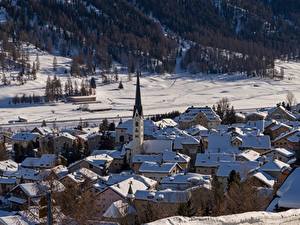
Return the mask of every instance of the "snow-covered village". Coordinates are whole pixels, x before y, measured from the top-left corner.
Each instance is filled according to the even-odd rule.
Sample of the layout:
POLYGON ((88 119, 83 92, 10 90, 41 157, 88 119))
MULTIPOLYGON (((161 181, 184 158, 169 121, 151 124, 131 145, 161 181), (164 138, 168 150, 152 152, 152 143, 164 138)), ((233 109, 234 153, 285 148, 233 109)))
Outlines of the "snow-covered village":
POLYGON ((0 225, 229 225, 300 224, 300 3, 296 0, 255 0, 251 1, 221 0, 133 0, 0 0, 0 225))

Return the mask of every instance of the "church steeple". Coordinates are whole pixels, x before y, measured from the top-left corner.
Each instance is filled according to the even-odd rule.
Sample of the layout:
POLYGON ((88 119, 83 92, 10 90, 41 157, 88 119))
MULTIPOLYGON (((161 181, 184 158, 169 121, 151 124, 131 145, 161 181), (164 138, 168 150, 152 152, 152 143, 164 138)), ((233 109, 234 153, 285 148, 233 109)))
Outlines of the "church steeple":
POLYGON ((135 103, 133 113, 133 119, 132 117, 133 123, 132 129, 133 140, 131 155, 132 158, 135 154, 139 154, 142 152, 144 139, 144 124, 142 104, 141 99, 140 80, 140 72, 137 72, 136 94, 135 103))
POLYGON ((136 112, 139 116, 143 116, 143 112, 141 99, 140 84, 140 72, 137 72, 137 75, 136 90, 135 103, 133 113, 133 118, 136 114, 136 112))

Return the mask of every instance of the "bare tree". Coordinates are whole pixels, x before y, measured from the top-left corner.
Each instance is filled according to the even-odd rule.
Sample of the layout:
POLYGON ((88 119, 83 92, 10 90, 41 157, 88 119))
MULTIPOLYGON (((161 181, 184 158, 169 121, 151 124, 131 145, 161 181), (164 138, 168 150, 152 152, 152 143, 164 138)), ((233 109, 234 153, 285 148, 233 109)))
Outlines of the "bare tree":
POLYGON ((288 103, 291 108, 296 102, 296 99, 294 95, 291 91, 288 91, 286 97, 287 105, 288 103))

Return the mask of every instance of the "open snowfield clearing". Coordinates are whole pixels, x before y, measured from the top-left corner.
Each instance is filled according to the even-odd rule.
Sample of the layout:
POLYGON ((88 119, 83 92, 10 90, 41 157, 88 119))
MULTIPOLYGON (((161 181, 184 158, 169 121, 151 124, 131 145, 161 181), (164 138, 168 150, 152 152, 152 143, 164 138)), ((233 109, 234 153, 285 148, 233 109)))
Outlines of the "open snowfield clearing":
MULTIPOLYGON (((281 81, 277 81, 269 79, 252 78, 248 79, 240 75, 193 75, 185 73, 169 74, 160 75, 154 74, 143 74, 141 80, 142 100, 144 108, 144 114, 154 114, 168 112, 174 110, 184 111, 190 105, 198 106, 213 105, 222 97, 228 97, 236 109, 243 109, 273 106, 280 101, 284 101, 287 91, 292 91, 295 95, 297 99, 300 99, 300 63, 290 62, 286 63, 282 62, 278 62, 277 67, 285 67, 285 79, 281 81)), ((45 90, 45 85, 48 75, 53 76, 54 73, 52 69, 53 55, 43 52, 39 52, 40 64, 40 70, 37 75, 37 80, 33 81, 28 81, 25 85, 0 87, 0 123, 6 123, 10 120, 17 119, 18 116, 22 116, 28 119, 28 121, 57 120, 101 117, 130 116, 133 108, 135 91, 135 77, 129 82, 126 74, 118 75, 123 82, 124 87, 123 91, 118 89, 118 83, 101 86, 101 78, 98 76, 97 99, 99 108, 113 108, 109 111, 93 113, 77 111, 78 106, 70 103, 40 104, 19 104, 15 105, 9 104, 9 99, 17 94, 21 96, 24 92, 27 96, 31 94, 43 95, 45 90)), ((71 59, 57 56, 58 66, 57 76, 61 78, 63 85, 66 80, 68 75, 64 73, 65 69, 69 70, 71 59)), ((31 49, 31 56, 30 60, 35 60, 36 56, 36 50, 31 49)), ((78 79, 78 86, 82 82, 78 79)))
POLYGON ((264 212, 251 212, 239 214, 225 216, 215 217, 190 217, 192 218, 184 217, 172 217, 156 221, 148 224, 149 225, 208 225, 263 225, 267 224, 278 225, 284 224, 285 225, 298 225, 300 222, 300 212, 299 208, 294 210, 290 210, 285 212, 276 213, 264 212))

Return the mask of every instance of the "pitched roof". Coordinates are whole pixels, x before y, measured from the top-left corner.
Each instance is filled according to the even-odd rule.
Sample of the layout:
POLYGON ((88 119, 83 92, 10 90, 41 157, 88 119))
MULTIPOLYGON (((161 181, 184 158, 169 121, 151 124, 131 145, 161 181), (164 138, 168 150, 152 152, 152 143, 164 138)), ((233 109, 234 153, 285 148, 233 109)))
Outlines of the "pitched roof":
POLYGON ((110 206, 105 212, 103 215, 103 217, 108 218, 112 218, 116 219, 125 217, 130 214, 135 214, 136 212, 136 211, 133 206, 130 205, 127 201, 123 200, 120 200, 113 202, 110 206))
POLYGON ((172 151, 172 144, 173 144, 172 140, 158 140, 154 139, 156 140, 145 140, 143 144, 143 149, 144 153, 149 154, 156 154, 163 153, 165 151, 172 151))
POLYGON ((254 177, 258 179, 259 180, 264 183, 271 188, 272 188, 275 183, 275 178, 266 173, 262 171, 259 171, 255 173, 254 172, 253 177, 254 177))
POLYGON ((139 170, 139 172, 144 173, 170 173, 173 168, 177 166, 180 166, 176 163, 165 163, 159 164, 155 162, 143 162, 140 167, 139 170))
POLYGON ((290 165, 281 161, 277 159, 275 159, 275 160, 267 162, 267 163, 263 165, 260 169, 263 171, 278 171, 278 172, 282 171, 283 168, 290 168, 290 165))
POLYGON ((188 202, 191 197, 191 193, 188 191, 178 191, 166 189, 167 190, 156 191, 142 190, 138 190, 135 194, 135 199, 140 200, 144 200, 156 202, 176 203, 184 203, 188 202))
POLYGON ((277 192, 278 197, 279 195, 278 205, 279 207, 288 208, 300 208, 300 181, 299 183, 300 177, 300 168, 297 168, 292 172, 290 174, 284 182, 277 192))

